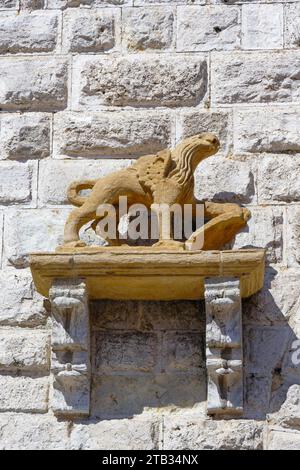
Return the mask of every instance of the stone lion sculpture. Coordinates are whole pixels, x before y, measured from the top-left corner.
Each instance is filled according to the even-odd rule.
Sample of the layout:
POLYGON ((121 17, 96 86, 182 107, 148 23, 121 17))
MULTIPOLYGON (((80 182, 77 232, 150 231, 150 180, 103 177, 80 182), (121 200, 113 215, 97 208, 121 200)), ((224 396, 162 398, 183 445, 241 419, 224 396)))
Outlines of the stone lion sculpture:
MULTIPOLYGON (((131 166, 96 180, 84 180, 72 183, 68 189, 68 198, 71 203, 78 207, 71 212, 65 225, 64 240, 64 246, 85 246, 84 242, 80 240, 79 233, 81 227, 92 220, 94 228, 100 219, 97 215, 97 209, 99 205, 108 204, 114 205, 117 209, 120 196, 127 196, 128 204, 143 203, 148 209, 153 204, 167 204, 171 206, 176 203, 181 205, 192 204, 194 208, 199 203, 204 203, 204 216, 207 222, 193 234, 189 242, 191 242, 201 233, 204 237, 203 250, 220 249, 233 238, 236 233, 245 225, 250 217, 250 212, 246 209, 232 203, 223 203, 203 201, 197 201, 194 195, 194 172, 199 163, 217 152, 220 144, 216 136, 210 133, 205 133, 184 139, 172 150, 166 149, 159 152, 155 155, 142 156, 131 166), (81 190, 91 189, 91 193, 87 196, 79 195, 81 190)), ((175 247, 183 244, 173 240, 163 240, 161 235, 156 246, 175 247)))

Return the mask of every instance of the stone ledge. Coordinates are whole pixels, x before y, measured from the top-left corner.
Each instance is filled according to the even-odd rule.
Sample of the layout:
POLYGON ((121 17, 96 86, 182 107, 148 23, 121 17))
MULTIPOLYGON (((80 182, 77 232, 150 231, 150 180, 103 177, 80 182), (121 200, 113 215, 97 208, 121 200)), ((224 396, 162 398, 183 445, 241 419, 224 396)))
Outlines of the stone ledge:
POLYGON ((263 285, 265 265, 265 249, 221 251, 169 251, 147 247, 85 247, 50 253, 36 253, 30 255, 30 266, 37 291, 47 298, 54 279, 66 279, 83 278, 86 282, 89 299, 134 300, 195 300, 204 298, 204 282, 206 277, 236 277, 240 279, 241 293, 242 298, 248 297, 260 290, 263 285))

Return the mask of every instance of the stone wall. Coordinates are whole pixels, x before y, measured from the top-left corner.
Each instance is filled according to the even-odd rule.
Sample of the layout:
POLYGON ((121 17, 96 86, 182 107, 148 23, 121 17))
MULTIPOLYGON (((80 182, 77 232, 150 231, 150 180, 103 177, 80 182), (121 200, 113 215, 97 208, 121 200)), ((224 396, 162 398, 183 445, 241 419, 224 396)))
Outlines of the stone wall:
POLYGON ((299 133, 300 101, 299 81, 300 0, 256 0, 81 0, 36 0, 0 0, 0 233, 1 237, 0 380, 0 448, 7 448, 206 449, 300 448, 300 367, 291 358, 300 332, 300 137, 299 133), (28 252, 53 250, 62 239, 63 226, 70 208, 66 200, 66 186, 77 178, 100 176, 130 163, 131 158, 175 144, 181 137, 206 130, 217 132, 222 142, 220 153, 198 166, 196 196, 240 203, 250 208, 253 214, 248 229, 236 237, 235 247, 268 247, 268 264, 264 290, 244 303, 245 413, 241 419, 217 420, 205 417, 206 377, 204 362, 204 312, 202 304, 195 302, 153 303, 131 302, 126 303, 98 302, 92 304, 92 352, 93 374, 91 418, 84 420, 57 420, 48 408, 49 380, 49 305, 34 291, 28 266, 28 252))

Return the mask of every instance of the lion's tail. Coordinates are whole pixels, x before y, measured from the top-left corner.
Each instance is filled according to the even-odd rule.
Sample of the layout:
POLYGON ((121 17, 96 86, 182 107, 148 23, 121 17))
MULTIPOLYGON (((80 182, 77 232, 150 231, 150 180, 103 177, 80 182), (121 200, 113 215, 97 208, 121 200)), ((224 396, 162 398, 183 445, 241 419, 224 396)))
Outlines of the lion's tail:
POLYGON ((73 205, 78 206, 82 206, 86 200, 87 198, 86 196, 82 196, 78 195, 80 191, 93 188, 97 181, 98 180, 85 180, 81 181, 76 181, 70 184, 67 191, 67 195, 68 199, 73 205))

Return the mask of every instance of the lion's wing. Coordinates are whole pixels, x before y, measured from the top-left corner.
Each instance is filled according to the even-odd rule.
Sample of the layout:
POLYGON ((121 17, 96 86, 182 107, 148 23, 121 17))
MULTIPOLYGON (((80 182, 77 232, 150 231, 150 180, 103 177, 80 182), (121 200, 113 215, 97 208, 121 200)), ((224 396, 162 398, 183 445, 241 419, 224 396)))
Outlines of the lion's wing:
POLYGON ((139 166, 138 170, 138 174, 139 180, 142 185, 146 191, 150 192, 154 192, 156 184, 166 177, 172 168, 172 164, 171 151, 167 149, 160 152, 156 155, 151 158, 149 162, 147 162, 143 165, 139 166))

